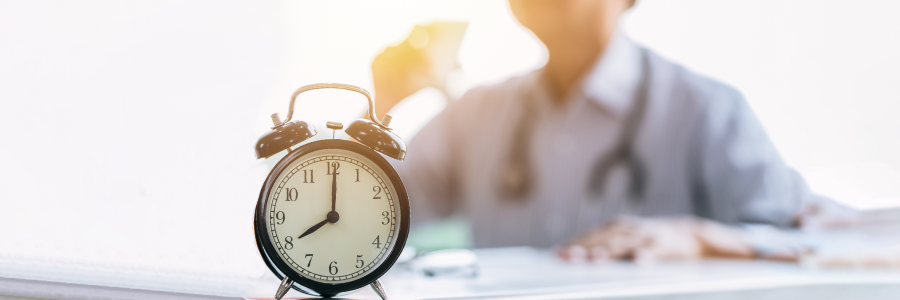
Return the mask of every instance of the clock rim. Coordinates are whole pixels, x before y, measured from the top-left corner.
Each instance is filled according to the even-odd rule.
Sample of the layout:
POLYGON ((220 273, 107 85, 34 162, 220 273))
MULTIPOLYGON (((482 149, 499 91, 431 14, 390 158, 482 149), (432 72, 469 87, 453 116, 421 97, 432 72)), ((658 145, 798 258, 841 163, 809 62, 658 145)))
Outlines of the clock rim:
POLYGON ((357 290, 370 284, 385 274, 394 264, 405 246, 408 237, 409 225, 409 207, 408 194, 402 181, 393 166, 380 154, 360 144, 344 140, 329 139, 312 142, 301 146, 292 151, 278 162, 268 175, 261 189, 254 216, 254 229, 258 250, 268 268, 282 281, 285 275, 295 281, 293 287, 299 291, 309 294, 309 292, 297 287, 298 284, 318 294, 314 296, 335 296, 340 293, 357 290), (274 185, 278 175, 300 156, 316 151, 330 149, 339 149, 353 152, 368 158, 386 174, 393 184, 401 212, 401 221, 394 245, 382 263, 368 274, 348 282, 333 284, 319 282, 306 278, 295 271, 279 257, 271 241, 267 238, 264 214, 269 192, 274 185))

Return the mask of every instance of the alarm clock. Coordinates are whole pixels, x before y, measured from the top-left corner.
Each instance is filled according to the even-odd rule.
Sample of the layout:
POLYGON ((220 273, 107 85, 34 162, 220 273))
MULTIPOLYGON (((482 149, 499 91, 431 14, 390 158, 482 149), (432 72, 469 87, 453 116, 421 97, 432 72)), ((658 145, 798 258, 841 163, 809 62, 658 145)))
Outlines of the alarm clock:
MULTIPOLYGON (((305 85, 293 92, 286 121, 281 121, 276 113, 271 116, 275 126, 259 138, 255 148, 257 158, 268 158, 282 151, 289 152, 273 168, 262 186, 255 211, 254 224, 257 247, 266 265, 282 281, 274 297, 279 300, 292 288, 312 296, 331 297, 344 295, 370 285, 383 300, 388 298, 378 279, 392 267, 405 245, 408 234, 410 214, 408 196, 400 177, 385 157, 402 161, 407 153, 405 143, 388 128, 391 117, 386 114, 383 123, 377 119, 374 109, 374 100, 366 90, 352 85, 332 83, 305 85), (350 123, 344 131, 357 142, 332 138, 308 143, 292 150, 292 147, 316 135, 315 127, 303 121, 291 121, 295 101, 300 93, 317 89, 341 89, 357 92, 365 96, 369 101, 368 115, 371 120, 359 119, 350 123)), ((343 124, 328 121, 327 128, 334 130, 343 129, 343 124)))

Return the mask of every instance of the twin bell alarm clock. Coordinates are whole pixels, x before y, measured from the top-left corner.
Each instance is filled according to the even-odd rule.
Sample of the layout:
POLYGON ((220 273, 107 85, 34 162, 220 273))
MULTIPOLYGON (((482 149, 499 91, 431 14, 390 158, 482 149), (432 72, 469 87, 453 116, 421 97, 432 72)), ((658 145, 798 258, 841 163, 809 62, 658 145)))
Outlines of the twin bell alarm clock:
MULTIPOLYGON (((274 297, 279 300, 292 288, 309 295, 321 297, 333 297, 348 294, 369 284, 383 300, 388 298, 378 279, 392 267, 404 247, 408 235, 410 212, 407 192, 397 172, 383 156, 402 161, 406 153, 406 144, 389 129, 390 116, 386 115, 383 121, 377 120, 374 108, 374 100, 366 90, 352 85, 326 83, 303 86, 293 93, 286 121, 281 121, 276 113, 271 116, 275 126, 260 137, 256 145, 256 158, 268 158, 282 151, 288 152, 271 171, 263 184, 255 211, 254 223, 256 242, 261 256, 270 270, 282 281, 274 297), (357 142, 333 138, 316 141, 291 149, 296 145, 316 135, 315 126, 303 121, 291 121, 295 100, 301 93, 317 89, 341 89, 357 92, 369 99, 368 115, 371 121, 363 119, 353 121, 343 130, 357 142)), ((336 131, 344 128, 341 123, 328 122, 327 127, 336 131)))

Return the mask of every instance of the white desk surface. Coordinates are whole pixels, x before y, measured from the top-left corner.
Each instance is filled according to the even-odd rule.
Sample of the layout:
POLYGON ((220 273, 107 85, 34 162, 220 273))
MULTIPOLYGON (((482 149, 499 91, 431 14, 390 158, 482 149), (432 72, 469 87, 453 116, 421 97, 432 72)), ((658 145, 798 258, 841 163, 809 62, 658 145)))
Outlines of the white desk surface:
MULTIPOLYGON (((402 265, 397 266, 381 279, 392 299, 706 299, 900 299, 900 270, 842 270, 811 270, 796 265, 770 262, 709 260, 692 262, 679 262, 640 266, 629 263, 573 264, 555 259, 549 251, 526 248, 478 249, 480 274, 474 278, 429 278, 414 275, 402 265)), ((250 299, 271 298, 279 281, 269 273, 257 278, 208 274, 171 274, 158 270, 116 270, 6 261, 0 264, 0 299, 161 299, 250 299)), ((367 288, 348 296, 349 299, 378 299, 374 292, 367 288)), ((307 298, 302 294, 291 290, 287 298, 307 298)))
MULTIPOLYGON (((900 299, 900 270, 866 271, 821 271, 806 269, 794 264, 754 261, 739 261, 711 260, 692 262, 662 263, 642 267, 631 263, 574 264, 561 261, 553 257, 549 251, 526 248, 478 249, 480 273, 476 278, 429 278, 415 275, 399 266, 382 278, 391 299, 619 299, 802 299, 900 299)), ((246 296, 264 298, 271 297, 278 283, 276 279, 267 276, 266 281, 248 291, 246 296)), ((378 299, 370 289, 366 288, 347 297, 353 299, 378 299)), ((302 294, 293 291, 288 297, 304 298, 302 294)))

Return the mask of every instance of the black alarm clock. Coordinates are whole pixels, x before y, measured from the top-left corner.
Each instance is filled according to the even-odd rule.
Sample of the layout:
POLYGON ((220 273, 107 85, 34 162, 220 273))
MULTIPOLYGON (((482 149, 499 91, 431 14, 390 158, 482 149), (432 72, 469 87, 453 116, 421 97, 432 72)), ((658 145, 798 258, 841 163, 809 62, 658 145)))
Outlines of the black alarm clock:
MULTIPOLYGON (((407 193, 397 172, 383 156, 402 161, 406 154, 406 145, 388 127, 391 118, 387 115, 382 123, 376 117, 373 98, 366 90, 352 85, 327 83, 307 85, 298 89, 292 95, 287 120, 280 121, 277 114, 271 115, 275 126, 259 138, 256 147, 257 158, 267 158, 282 151, 288 151, 268 175, 262 187, 255 211, 254 225, 256 241, 260 254, 270 270, 282 281, 275 295, 280 300, 290 288, 317 297, 333 297, 347 294, 370 285, 383 300, 388 298, 378 279, 391 268, 404 248, 408 235, 410 212, 407 193), (291 121, 295 99, 305 91, 328 88, 341 89, 358 92, 367 97, 369 102, 368 114, 371 121, 363 119, 353 121, 344 131, 357 142, 332 138, 309 143, 294 149, 290 148, 317 134, 314 126, 303 121, 291 121)), ((335 130, 344 129, 341 123, 327 122, 327 128, 335 130)))

